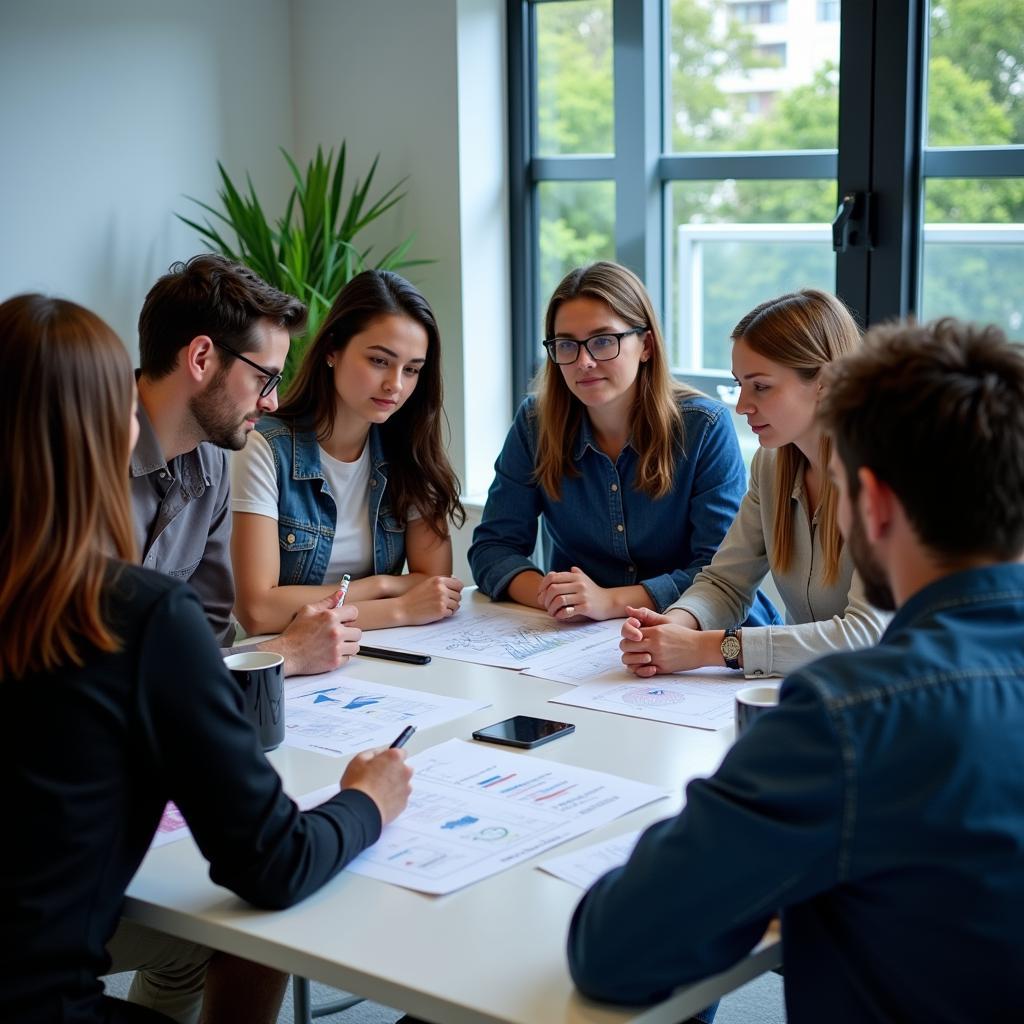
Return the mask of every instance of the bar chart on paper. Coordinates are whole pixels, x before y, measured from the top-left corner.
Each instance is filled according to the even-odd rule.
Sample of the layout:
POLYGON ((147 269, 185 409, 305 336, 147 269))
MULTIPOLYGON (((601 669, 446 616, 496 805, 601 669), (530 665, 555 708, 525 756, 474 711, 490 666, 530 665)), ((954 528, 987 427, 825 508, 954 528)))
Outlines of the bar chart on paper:
POLYGON ((412 796, 406 810, 384 830, 377 844, 351 863, 349 870, 423 892, 438 894, 448 893, 496 873, 667 795, 660 788, 603 773, 525 755, 499 751, 452 739, 409 759, 415 770, 412 796))

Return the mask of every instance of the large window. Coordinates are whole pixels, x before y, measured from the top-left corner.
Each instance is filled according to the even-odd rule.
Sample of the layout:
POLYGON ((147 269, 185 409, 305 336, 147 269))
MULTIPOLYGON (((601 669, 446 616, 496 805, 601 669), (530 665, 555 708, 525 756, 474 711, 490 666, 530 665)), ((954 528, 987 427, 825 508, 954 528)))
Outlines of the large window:
POLYGON ((926 318, 944 313, 999 322, 1015 337, 1024 337, 1024 30, 1024 0, 890 0, 874 4, 807 0, 510 0, 516 390, 522 392, 539 358, 544 303, 565 269, 591 259, 613 256, 642 275, 662 313, 675 371, 710 389, 728 379, 730 329, 754 304, 791 288, 813 286, 837 291, 865 323, 914 312, 926 318), (849 216, 845 234, 832 230, 840 205, 849 216))

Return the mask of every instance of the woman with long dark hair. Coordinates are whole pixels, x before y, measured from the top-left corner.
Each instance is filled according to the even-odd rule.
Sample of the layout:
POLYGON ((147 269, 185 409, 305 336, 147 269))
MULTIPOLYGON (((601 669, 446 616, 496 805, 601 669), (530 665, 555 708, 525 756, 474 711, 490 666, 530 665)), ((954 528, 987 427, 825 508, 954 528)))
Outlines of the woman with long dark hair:
POLYGON ((435 317, 425 298, 405 279, 389 271, 371 270, 359 274, 342 289, 305 356, 297 376, 276 414, 262 418, 234 463, 232 481, 232 557, 236 587, 236 615, 249 632, 281 631, 300 607, 335 592, 344 573, 353 577, 347 600, 359 608, 359 624, 363 629, 430 622, 453 614, 460 602, 462 583, 453 577, 449 524, 464 521, 457 479, 444 452, 440 337, 435 317))
POLYGON ((138 431, 131 360, 120 341, 103 320, 72 302, 24 294, 0 304, 0 623, 0 694, 7 726, 0 748, 0 774, 7 827, 0 852, 0 1019, 25 1024, 196 1021, 201 1002, 208 1021, 276 1021, 285 977, 198 946, 160 937, 136 925, 130 941, 117 929, 126 888, 146 853, 168 800, 176 802, 209 864, 212 879, 265 908, 288 906, 315 890, 374 840, 407 801, 410 775, 398 750, 355 758, 346 770, 340 794, 300 815, 260 748, 258 735, 243 713, 241 690, 227 671, 197 596, 186 584, 135 565, 128 462, 138 431), (105 997, 99 977, 111 968, 109 945, 118 971, 138 969, 131 997, 148 1008, 105 997))

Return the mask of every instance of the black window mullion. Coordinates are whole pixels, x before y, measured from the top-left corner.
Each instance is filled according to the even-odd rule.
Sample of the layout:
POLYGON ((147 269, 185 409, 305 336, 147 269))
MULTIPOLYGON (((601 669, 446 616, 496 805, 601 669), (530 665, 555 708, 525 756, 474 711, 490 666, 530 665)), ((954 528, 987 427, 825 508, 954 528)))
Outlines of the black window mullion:
POLYGON ((662 133, 661 0, 613 0, 615 127, 615 172, 616 256, 619 262, 631 268, 646 284, 656 309, 662 306, 662 239, 661 192, 658 170, 662 133))

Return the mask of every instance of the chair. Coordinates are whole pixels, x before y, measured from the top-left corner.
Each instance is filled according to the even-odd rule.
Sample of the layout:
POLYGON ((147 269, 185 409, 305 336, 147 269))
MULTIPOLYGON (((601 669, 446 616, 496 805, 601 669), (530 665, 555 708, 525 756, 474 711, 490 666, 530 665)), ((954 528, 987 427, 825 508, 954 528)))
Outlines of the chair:
POLYGON ((308 979, 300 976, 293 976, 292 980, 293 992, 293 1016, 294 1024, 312 1024, 313 1019, 341 1012, 364 1001, 362 997, 352 996, 312 1006, 310 994, 310 983, 308 979))

